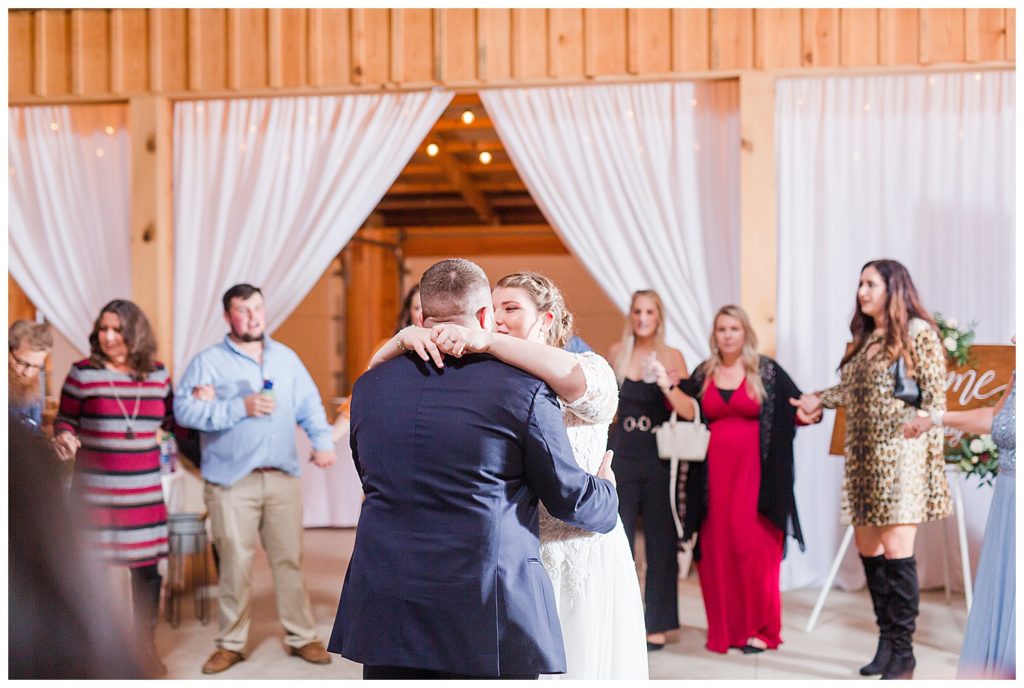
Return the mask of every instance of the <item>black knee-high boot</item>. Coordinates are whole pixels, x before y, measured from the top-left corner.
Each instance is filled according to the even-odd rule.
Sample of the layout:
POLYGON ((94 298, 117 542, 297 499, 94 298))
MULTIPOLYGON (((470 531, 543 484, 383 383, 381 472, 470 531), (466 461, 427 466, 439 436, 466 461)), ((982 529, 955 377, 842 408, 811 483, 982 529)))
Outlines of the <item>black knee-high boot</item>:
POLYGON ((889 588, 888 576, 884 566, 885 560, 883 554, 873 557, 861 557, 874 610, 879 630, 879 637, 875 655, 870 663, 860 668, 859 673, 865 676, 881 675, 888 664, 891 656, 891 625, 888 608, 889 588))
POLYGON ((915 558, 912 556, 907 558, 886 560, 884 564, 889 584, 889 603, 888 607, 892 632, 892 653, 881 679, 911 679, 916 663, 913 653, 912 641, 919 609, 919 585, 915 558))
POLYGON ((155 645, 155 636, 158 619, 162 580, 156 565, 147 567, 142 567, 132 570, 132 594, 135 625, 139 640, 139 645, 144 668, 149 675, 156 677, 167 675, 167 669, 158 656, 155 645))

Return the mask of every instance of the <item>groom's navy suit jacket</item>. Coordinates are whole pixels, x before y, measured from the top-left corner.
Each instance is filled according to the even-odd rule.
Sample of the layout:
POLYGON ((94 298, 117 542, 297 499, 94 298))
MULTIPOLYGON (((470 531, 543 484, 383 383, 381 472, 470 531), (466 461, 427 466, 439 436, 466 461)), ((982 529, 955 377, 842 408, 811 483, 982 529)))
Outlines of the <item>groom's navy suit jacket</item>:
POLYGON ((479 354, 446 360, 442 371, 407 354, 363 374, 355 384, 351 408, 351 446, 365 495, 329 649, 363 665, 408 667, 486 676, 515 673, 564 673, 565 667, 563 644, 550 579, 539 559, 538 498, 554 516, 584 529, 608 533, 616 523, 618 499, 613 484, 586 473, 575 463, 555 394, 544 382, 488 356, 479 354))

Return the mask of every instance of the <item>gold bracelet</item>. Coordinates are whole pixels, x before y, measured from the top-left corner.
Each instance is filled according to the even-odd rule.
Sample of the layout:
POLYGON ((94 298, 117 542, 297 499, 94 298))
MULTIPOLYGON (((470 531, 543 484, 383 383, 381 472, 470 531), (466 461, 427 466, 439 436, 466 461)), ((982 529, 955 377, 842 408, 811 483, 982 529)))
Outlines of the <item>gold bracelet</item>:
POLYGON ((404 353, 408 351, 402 342, 401 338, 405 328, 401 329, 396 335, 396 341, 398 349, 400 353, 404 353))

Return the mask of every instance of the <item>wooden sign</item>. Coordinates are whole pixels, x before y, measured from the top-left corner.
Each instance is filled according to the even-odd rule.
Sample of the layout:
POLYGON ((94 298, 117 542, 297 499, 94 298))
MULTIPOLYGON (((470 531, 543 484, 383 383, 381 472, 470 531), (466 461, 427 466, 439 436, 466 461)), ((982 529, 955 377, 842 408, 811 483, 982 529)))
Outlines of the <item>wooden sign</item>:
MULTIPOLYGON (((1007 385, 1015 366, 1015 347, 999 345, 973 345, 971 349, 971 360, 967 366, 949 369, 946 377, 947 406, 948 410, 967 410, 984 406, 991 406, 998 402, 1007 385)), ((837 410, 829 454, 844 455, 845 425, 845 409, 841 408, 837 410)))

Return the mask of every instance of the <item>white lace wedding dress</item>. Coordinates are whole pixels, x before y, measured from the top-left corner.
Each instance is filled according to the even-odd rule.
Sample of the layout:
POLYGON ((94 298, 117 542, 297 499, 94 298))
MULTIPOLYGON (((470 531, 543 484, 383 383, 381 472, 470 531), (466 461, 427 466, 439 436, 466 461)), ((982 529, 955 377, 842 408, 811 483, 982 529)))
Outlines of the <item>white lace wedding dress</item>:
MULTIPOLYGON (((541 557, 553 583, 567 661, 567 674, 543 678, 598 679, 648 679, 648 670, 644 613, 635 566, 621 520, 610 533, 602 535, 578 529, 552 517, 542 506, 540 510, 541 557)), ((577 356, 586 377, 587 391, 580 399, 568 404, 562 401, 564 421, 577 463, 588 472, 596 474, 606 449, 609 425, 617 409, 618 393, 613 371, 603 357, 588 352, 577 356)))

